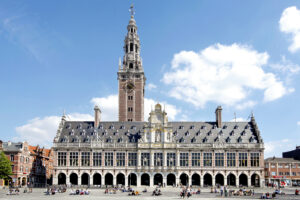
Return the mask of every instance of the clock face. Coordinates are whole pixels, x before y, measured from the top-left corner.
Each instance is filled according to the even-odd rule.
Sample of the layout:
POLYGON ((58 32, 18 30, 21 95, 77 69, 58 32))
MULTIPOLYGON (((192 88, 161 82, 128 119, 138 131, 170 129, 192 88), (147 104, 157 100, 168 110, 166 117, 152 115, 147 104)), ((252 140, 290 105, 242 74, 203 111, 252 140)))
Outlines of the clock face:
POLYGON ((131 92, 132 92, 135 86, 134 85, 132 82, 130 82, 126 84, 125 83, 124 88, 125 90, 130 93, 131 92))

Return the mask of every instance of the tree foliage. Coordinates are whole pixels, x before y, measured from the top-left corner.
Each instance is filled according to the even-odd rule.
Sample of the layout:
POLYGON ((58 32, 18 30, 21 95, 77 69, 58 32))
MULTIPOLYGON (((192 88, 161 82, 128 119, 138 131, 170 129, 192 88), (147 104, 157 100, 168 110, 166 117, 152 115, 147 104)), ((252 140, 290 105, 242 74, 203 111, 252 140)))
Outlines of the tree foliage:
POLYGON ((10 160, 7 158, 3 151, 0 151, 0 179, 4 179, 9 178, 9 175, 12 175, 12 171, 11 164, 10 160))

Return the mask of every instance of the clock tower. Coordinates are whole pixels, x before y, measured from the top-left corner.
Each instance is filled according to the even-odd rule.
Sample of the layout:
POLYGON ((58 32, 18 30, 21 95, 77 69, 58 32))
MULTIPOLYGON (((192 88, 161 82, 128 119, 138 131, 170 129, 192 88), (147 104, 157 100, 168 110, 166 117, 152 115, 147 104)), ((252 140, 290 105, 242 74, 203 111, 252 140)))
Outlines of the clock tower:
POLYGON ((134 11, 132 5, 130 9, 131 13, 131 18, 127 27, 127 34, 124 41, 124 52, 123 61, 119 60, 118 80, 119 88, 119 121, 144 121, 144 89, 146 80, 142 64, 142 60, 140 56, 140 41, 137 32, 137 28, 136 23, 134 17, 134 11))

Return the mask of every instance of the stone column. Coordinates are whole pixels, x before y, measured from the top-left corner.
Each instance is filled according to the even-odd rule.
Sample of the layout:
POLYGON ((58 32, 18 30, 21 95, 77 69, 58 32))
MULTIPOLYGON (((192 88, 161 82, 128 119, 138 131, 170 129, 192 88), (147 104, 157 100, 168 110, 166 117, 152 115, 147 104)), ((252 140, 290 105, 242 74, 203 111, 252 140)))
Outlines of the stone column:
POLYGON ((153 168, 154 164, 154 152, 150 151, 150 167, 153 168))
POLYGON ((116 180, 116 176, 114 174, 113 177, 113 185, 115 186, 117 184, 116 180))
POLYGON ((140 187, 141 185, 141 175, 139 174, 137 174, 137 187, 140 187))
POLYGON ((70 176, 68 175, 66 175, 66 185, 69 186, 70 184, 70 176))
POLYGON ((163 181, 162 186, 167 186, 167 177, 165 176, 163 176, 163 181))
POLYGON ((78 184, 80 187, 81 183, 81 174, 78 174, 78 184))
POLYGON ((190 187, 192 184, 192 177, 188 175, 188 186, 190 187))
POLYGON ((104 186, 105 186, 105 174, 102 174, 101 179, 101 187, 104 186))
POLYGON ((92 186, 93 186, 94 182, 93 184, 93 179, 92 172, 89 176, 89 185, 92 186))
POLYGON ((176 176, 176 186, 180 184, 180 177, 178 176, 176 176))
POLYGON ((138 150, 137 155, 137 166, 140 167, 141 167, 141 154, 140 150, 138 150))
POLYGON ((153 184, 154 181, 153 180, 154 176, 153 178, 152 174, 150 174, 150 187, 153 187, 154 183, 153 184))
POLYGON ((212 186, 215 186, 215 175, 213 175, 212 178, 212 186))
POLYGON ((125 187, 128 187, 129 183, 128 182, 128 176, 125 176, 125 187))
POLYGON ((247 184, 248 182, 248 187, 252 186, 251 185, 251 176, 248 176, 248 180, 247 184))
POLYGON ((179 167, 180 165, 180 153, 178 149, 176 152, 176 166, 179 167))
POLYGON ((204 176, 200 176, 200 186, 203 187, 204 185, 204 176))
POLYGON ((239 177, 237 173, 236 180, 236 187, 239 187, 239 177))
POLYGON ((227 178, 225 173, 224 178, 224 186, 227 186, 227 178))
POLYGON ((167 153, 168 152, 164 151, 163 156, 163 166, 166 167, 167 167, 167 153))

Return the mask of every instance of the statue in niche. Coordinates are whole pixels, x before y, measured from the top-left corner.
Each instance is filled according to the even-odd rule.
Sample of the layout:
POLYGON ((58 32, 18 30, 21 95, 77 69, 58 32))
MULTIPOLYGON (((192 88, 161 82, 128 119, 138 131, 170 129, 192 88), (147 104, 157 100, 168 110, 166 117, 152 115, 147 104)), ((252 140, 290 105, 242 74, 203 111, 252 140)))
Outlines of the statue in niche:
POLYGON ((167 135, 167 140, 170 141, 171 140, 171 136, 169 131, 167 135))
POLYGON ((160 135, 161 133, 158 129, 155 134, 155 142, 160 142, 161 138, 160 140, 160 135))

